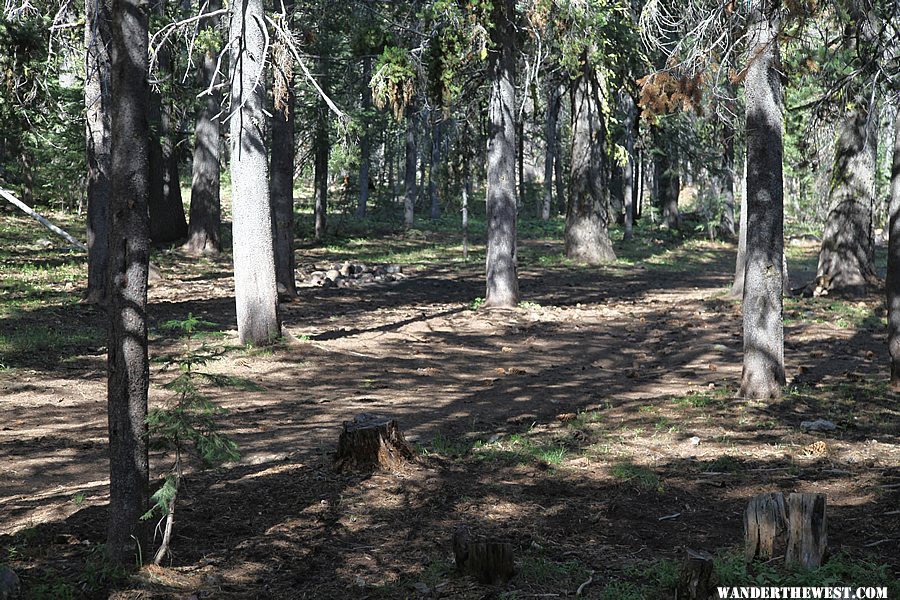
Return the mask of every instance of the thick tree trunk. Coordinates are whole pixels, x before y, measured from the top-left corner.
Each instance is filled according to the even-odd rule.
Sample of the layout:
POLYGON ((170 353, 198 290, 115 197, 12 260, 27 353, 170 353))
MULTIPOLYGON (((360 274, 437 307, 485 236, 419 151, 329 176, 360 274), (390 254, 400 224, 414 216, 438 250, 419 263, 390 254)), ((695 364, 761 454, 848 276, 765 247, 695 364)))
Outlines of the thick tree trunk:
POLYGON ((608 233, 609 206, 608 197, 609 191, 605 179, 605 124, 600 113, 597 84, 593 70, 585 58, 583 70, 575 84, 574 115, 570 193, 566 216, 565 243, 567 257, 586 264, 598 264, 615 260, 615 255, 608 233))
POLYGON ((517 207, 516 196, 515 83, 515 0, 499 0, 494 3, 492 36, 496 47, 490 54, 488 69, 490 84, 488 145, 487 152, 487 194, 486 205, 487 227, 486 262, 486 290, 485 305, 491 307, 514 307, 518 304, 519 294, 517 274, 517 207))
POLYGON ((674 229, 680 228, 681 220, 678 204, 678 199, 680 192, 680 178, 678 173, 677 160, 667 153, 660 154, 656 163, 657 170, 655 175, 658 182, 659 205, 661 210, 663 227, 674 229))
MULTIPOLYGON (((165 90, 160 93, 151 92, 150 102, 151 142, 150 164, 151 192, 149 207, 151 234, 151 240, 156 243, 168 243, 186 237, 188 229, 181 194, 175 138, 176 134, 171 100, 164 96, 165 90)), ((170 50, 164 46, 158 50, 158 69, 162 86, 171 85, 172 73, 170 50)), ((154 0, 152 11, 157 15, 164 15, 166 0, 154 0)))
POLYGON ((895 119, 894 142, 892 160, 889 213, 889 235, 887 279, 886 283, 888 315, 888 345, 891 361, 891 387, 894 392, 900 391, 900 110, 898 110, 895 119))
POLYGON ((558 87, 555 82, 548 81, 547 88, 547 100, 545 130, 545 145, 543 193, 543 201, 541 209, 541 218, 545 221, 549 220, 552 206, 553 188, 554 159, 556 151, 556 141, 557 122, 560 102, 558 92, 558 87))
MULTIPOLYGON (((280 97, 276 99, 276 103, 272 125, 271 178, 270 186, 275 242, 274 249, 276 265, 276 281, 279 294, 287 298, 296 297, 294 242, 294 203, 293 198, 294 176, 294 147, 295 97, 293 89, 294 83, 293 73, 286 73, 276 66, 273 70, 276 81, 275 88, 281 90, 280 97)), ((294 12, 294 0, 282 0, 284 10, 289 22, 294 12)), ((277 48, 276 52, 287 52, 287 48, 277 48)))
MULTIPOLYGON (((320 97, 318 104, 316 119, 316 127, 314 137, 314 233, 316 240, 321 240, 326 234, 328 202, 328 177, 330 146, 328 123, 328 108, 320 97)), ((319 60, 319 72, 323 74, 327 71, 323 59, 319 60)), ((323 76, 319 84, 327 91, 326 85, 327 79, 323 76)))
POLYGON ((148 18, 140 0, 120 0, 112 5, 110 56, 111 72, 110 82, 111 148, 110 160, 109 249, 107 278, 108 334, 108 414, 110 473, 110 496, 108 530, 106 550, 111 560, 122 565, 133 565, 141 548, 147 549, 147 531, 140 519, 148 507, 149 471, 146 422, 149 369, 147 341, 147 287, 149 264, 149 133, 147 117, 149 100, 148 69, 148 18))
POLYGON ((417 155, 416 132, 416 123, 414 109, 410 104, 406 110, 405 162, 404 181, 404 223, 407 228, 413 227, 414 219, 415 202, 417 193, 416 176, 417 155))
POLYGON ((622 91, 621 100, 624 107, 625 119, 624 127, 625 147, 628 162, 623 167, 623 176, 624 222, 624 240, 630 240, 633 236, 634 210, 634 185, 635 163, 634 157, 635 147, 635 125, 636 109, 633 97, 629 93, 622 91))
POLYGON ((360 140, 359 194, 356 215, 359 219, 365 217, 369 191, 371 142, 368 119, 372 101, 370 84, 371 76, 371 58, 367 56, 363 60, 363 80, 364 85, 362 95, 363 121, 363 133, 360 140))
POLYGON ((875 115, 869 115, 866 100, 848 113, 842 125, 836 144, 829 199, 830 210, 826 222, 817 271, 817 287, 833 293, 864 294, 869 286, 877 286, 879 282, 875 274, 873 224, 877 136, 875 115))
MULTIPOLYGON (((213 90, 202 99, 203 104, 196 120, 192 170, 192 182, 188 236, 184 249, 191 254, 217 254, 221 249, 220 159, 221 125, 218 116, 221 110, 221 93, 215 86, 217 57, 214 49, 208 49, 204 54, 200 72, 200 85, 213 90)), ((217 31, 218 16, 203 21, 203 29, 207 34, 217 31)), ((221 0, 210 0, 206 12, 212 12, 221 8, 221 0)))
POLYGON ((777 36, 779 22, 778 9, 774 0, 752 0, 749 59, 745 81, 747 156, 747 238, 745 280, 743 300, 744 350, 741 397, 762 399, 779 398, 785 381, 783 346, 783 182, 782 178, 783 136, 783 100, 779 69, 780 63, 777 36))
POLYGON ((268 168, 266 145, 266 129, 264 77, 266 34, 262 0, 239 0, 232 5, 230 33, 232 74, 231 107, 233 114, 230 120, 234 267, 238 333, 241 344, 264 345, 270 343, 280 335, 271 213, 269 199, 268 168))
POLYGON ((429 165, 429 174, 428 189, 430 204, 430 216, 432 220, 436 220, 440 218, 441 213, 440 200, 440 195, 438 190, 439 184, 441 165, 442 121, 437 121, 432 124, 431 149, 431 159, 429 165))
POLYGON ((110 69, 108 49, 110 39, 108 7, 104 0, 85 0, 85 19, 86 73, 84 87, 86 114, 87 203, 88 283, 85 299, 86 303, 101 303, 105 300, 108 245, 108 209, 110 198, 109 168, 111 135, 110 128, 110 96, 109 85, 110 69))

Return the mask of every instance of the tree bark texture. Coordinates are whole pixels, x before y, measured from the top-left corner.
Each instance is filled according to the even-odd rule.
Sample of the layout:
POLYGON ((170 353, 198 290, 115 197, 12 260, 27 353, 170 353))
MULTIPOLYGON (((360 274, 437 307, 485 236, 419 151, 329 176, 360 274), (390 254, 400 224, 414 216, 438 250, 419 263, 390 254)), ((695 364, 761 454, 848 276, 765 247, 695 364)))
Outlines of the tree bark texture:
POLYGON ((660 154, 655 164, 657 168, 656 177, 658 182, 659 204, 662 215, 662 226, 671 229, 679 229, 681 222, 681 218, 678 205, 681 183, 678 171, 677 160, 667 153, 660 154))
POLYGON ((747 157, 747 223, 746 262, 743 301, 743 322, 744 350, 741 397, 771 400, 780 397, 785 380, 783 345, 783 187, 782 168, 783 146, 783 98, 779 69, 780 63, 777 36, 779 22, 777 2, 773 0, 753 0, 751 7, 751 20, 748 64, 745 82, 747 157))
POLYGON ((432 131, 431 156, 429 167, 429 177, 428 188, 430 204, 430 216, 432 220, 438 220, 441 215, 440 198, 439 187, 441 175, 441 152, 443 128, 442 127, 442 122, 439 120, 432 124, 431 131, 432 131))
MULTIPOLYGON (((151 193, 149 208, 150 216, 151 240, 156 243, 168 243, 184 238, 187 234, 188 228, 181 195, 175 135, 175 127, 172 102, 165 94, 172 92, 165 87, 171 85, 173 77, 170 50, 164 44, 157 52, 157 70, 160 76, 161 92, 151 92, 150 101, 151 139, 150 156, 151 193)), ((154 0, 152 10, 156 15, 164 16, 166 0, 154 0)))
POLYGON ((877 286, 879 282, 875 274, 873 224, 875 197, 875 174, 877 139, 875 113, 870 116, 865 99, 861 104, 849 111, 841 126, 836 144, 829 196, 829 212, 824 231, 817 272, 817 286, 834 293, 864 294, 868 286, 877 286))
POLYGON ((109 8, 106 0, 85 0, 85 25, 86 69, 84 89, 86 113, 87 206, 88 286, 85 300, 89 303, 101 303, 105 300, 108 245, 108 209, 110 198, 110 184, 109 180, 111 135, 110 126, 110 68, 108 48, 110 42, 109 19, 109 8))
MULTIPOLYGON (((330 145, 330 141, 328 125, 328 108, 323 99, 319 98, 317 110, 314 139, 314 227, 316 241, 320 240, 326 235, 328 203, 328 176, 330 145)), ((319 63, 319 72, 324 74, 326 70, 325 60, 320 58, 319 63)), ((327 92, 327 79, 323 76, 319 84, 327 92)))
MULTIPOLYGON (((222 93, 215 87, 217 54, 216 49, 208 48, 204 53, 200 70, 200 85, 213 90, 202 98, 202 104, 195 126, 195 141, 192 166, 192 182, 188 234, 185 250, 193 254, 217 254, 221 249, 220 157, 221 135, 221 125, 218 116, 221 110, 222 93)), ((217 30, 218 16, 204 20, 202 27, 205 32, 217 30)), ((210 0, 206 11, 211 12, 221 9, 221 0, 210 0)))
POLYGON ((417 154, 416 125, 416 120, 414 110, 412 106, 407 106, 406 111, 405 159, 404 184, 404 223, 407 228, 413 227, 414 219, 415 202, 417 194, 416 176, 417 154))
POLYGON ((356 216, 360 218, 365 217, 369 191, 371 143, 368 120, 372 102, 370 83, 371 77, 371 58, 367 56, 363 60, 363 80, 362 104, 363 114, 362 118, 363 124, 363 133, 360 140, 359 195, 356 216))
POLYGON ((891 363, 891 387, 893 391, 900 391, 900 109, 895 118, 894 142, 892 158, 889 215, 889 234, 887 278, 886 283, 888 315, 888 345, 891 363))
MULTIPOLYGON (((275 89, 280 91, 277 98, 272 123, 271 175, 270 188, 275 241, 274 248, 276 267, 276 283, 280 294, 292 298, 296 296, 294 243, 294 139, 295 109, 294 79, 289 60, 277 59, 274 66, 275 89), (288 65, 284 68, 279 68, 280 64, 288 65)), ((294 0, 283 0, 283 7, 289 23, 294 11, 294 0)), ((278 44, 275 52, 287 54, 288 50, 278 44)))
POLYGON ((494 3, 493 14, 494 27, 491 32, 495 47, 489 54, 488 74, 490 85, 487 161, 487 192, 486 205, 487 227, 486 262, 486 288, 485 307, 514 307, 518 304, 519 294, 517 274, 517 212, 516 191, 515 76, 515 0, 499 0, 494 3))
POLYGON ((732 240, 735 234, 734 207, 734 138, 735 134, 733 126, 726 123, 723 133, 724 141, 722 172, 720 180, 720 189, 723 206, 720 222, 720 230, 732 240))
POLYGON ((735 273, 733 283, 729 295, 733 298, 743 298, 746 264, 747 228, 747 211, 746 166, 745 168, 744 189, 741 197, 740 214, 740 221, 738 233, 738 245, 736 257, 735 273))
POLYGON ((605 164, 605 124, 600 113, 597 81, 591 66, 584 60, 583 70, 576 82, 573 111, 574 118, 569 201, 566 216, 565 239, 566 254, 568 258, 587 264, 598 264, 615 260, 615 254, 608 234, 609 206, 605 164))
POLYGON ((234 270, 236 307, 239 339, 242 344, 264 345, 270 343, 280 335, 277 301, 274 252, 269 194, 266 136, 264 54, 266 34, 262 0, 237 0, 232 6, 230 32, 233 80, 231 92, 231 156, 234 270))
POLYGON ((635 149, 635 127, 636 109, 633 97, 624 90, 621 94, 621 99, 624 109, 625 121, 624 126, 625 148, 627 156, 627 163, 622 167, 623 174, 624 224, 624 239, 629 240, 633 238, 634 211, 634 185, 635 163, 634 157, 635 149))
POLYGON ((149 147, 150 135, 147 116, 149 107, 148 60, 148 18, 141 0, 116 0, 111 8, 110 81, 111 149, 110 160, 109 249, 107 278, 108 334, 108 417, 110 468, 110 496, 108 530, 106 550, 111 560, 119 564, 134 564, 139 548, 147 548, 147 531, 140 519, 148 507, 149 471, 146 422, 149 373, 147 338, 147 289, 150 247, 148 213, 149 189, 149 147))

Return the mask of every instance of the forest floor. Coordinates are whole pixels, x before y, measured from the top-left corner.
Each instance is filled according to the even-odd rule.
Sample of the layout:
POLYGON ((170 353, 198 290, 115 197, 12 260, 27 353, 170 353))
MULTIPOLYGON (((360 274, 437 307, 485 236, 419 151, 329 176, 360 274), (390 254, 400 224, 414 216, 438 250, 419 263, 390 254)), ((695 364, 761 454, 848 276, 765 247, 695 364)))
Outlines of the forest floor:
MULTIPOLYGON (((84 254, 67 251, 24 217, 0 212, 0 559, 19 573, 28 598, 493 598, 572 597, 628 599, 673 597, 670 588, 685 547, 715 553, 720 580, 731 581, 807 582, 824 580, 782 570, 776 563, 745 569, 740 558, 743 510, 749 497, 764 491, 827 493, 831 581, 897 586, 900 568, 900 403, 888 388, 884 301, 879 293, 860 299, 788 298, 785 315, 787 389, 780 402, 750 402, 735 397, 741 366, 741 306, 727 296, 734 265, 734 245, 642 229, 634 242, 615 241, 619 259, 609 266, 585 268, 563 260, 558 225, 523 224, 519 276, 523 302, 515 311, 478 309, 483 290, 483 252, 478 233, 470 262, 461 259, 459 234, 450 228, 339 239, 326 247, 298 247, 297 266, 306 272, 344 262, 403 266, 403 279, 353 288, 301 287, 298 300, 281 306, 286 339, 270 349, 237 346, 230 257, 191 259, 171 249, 153 254, 164 278, 150 289, 151 358, 182 352, 186 341, 161 325, 193 314, 210 322, 200 339, 223 354, 206 368, 229 385, 204 390, 227 410, 221 426, 239 444, 242 459, 213 470, 192 470, 177 506, 172 560, 127 576, 102 561, 107 505, 104 318, 101 310, 78 303, 86 273, 84 254), (342 423, 363 411, 394 416, 418 453, 414 463, 399 471, 362 475, 337 474, 330 467, 342 423), (450 537, 460 523, 514 544, 518 574, 504 587, 483 586, 454 572, 450 537), (825 418, 838 426, 828 433, 805 433, 800 423, 825 418)), ((788 246, 794 286, 813 276, 816 245, 788 246)), ((157 406, 171 393, 161 387, 176 375, 158 360, 152 366, 151 404, 157 406)), ((169 466, 169 456, 152 455, 154 477, 169 466)))

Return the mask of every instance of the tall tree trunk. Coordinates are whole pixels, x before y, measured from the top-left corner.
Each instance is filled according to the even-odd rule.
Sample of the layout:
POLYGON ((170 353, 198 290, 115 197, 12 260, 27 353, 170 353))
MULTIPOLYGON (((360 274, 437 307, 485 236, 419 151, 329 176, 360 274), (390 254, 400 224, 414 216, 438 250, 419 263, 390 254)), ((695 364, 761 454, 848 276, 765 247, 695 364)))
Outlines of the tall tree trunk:
POLYGON ((667 151, 658 156, 656 164, 657 169, 655 178, 658 183, 658 189, 659 201, 662 214, 662 223, 664 227, 672 229, 679 229, 681 222, 678 204, 678 199, 680 192, 680 178, 678 173, 677 160, 671 156, 667 151))
POLYGON ((549 220, 552 206, 553 190, 554 157, 556 152, 556 137, 559 102, 558 87, 556 83, 548 80, 547 87, 547 100, 545 128, 545 144, 543 194, 543 201, 541 209, 541 218, 545 221, 549 220))
POLYGON ((489 54, 488 75, 490 83, 488 146, 487 151, 487 191, 486 206, 487 228, 486 259, 486 290, 485 305, 491 307, 514 307, 518 304, 519 294, 517 274, 517 230, 516 172, 515 91, 515 0, 499 0, 494 3, 492 37, 495 47, 489 54))
MULTIPOLYGON (((218 115, 221 111, 222 95, 216 85, 216 51, 210 47, 204 53, 199 75, 200 85, 213 90, 202 98, 203 103, 196 121, 192 171, 192 182, 188 236, 184 249, 191 254, 217 254, 221 249, 220 157, 221 135, 221 125, 218 115)), ((203 21, 202 30, 208 34, 218 31, 218 16, 203 21)), ((207 6, 207 13, 221 9, 221 0, 210 0, 207 6)))
POLYGON ((110 198, 109 178, 111 133, 110 128, 110 69, 108 49, 110 41, 108 6, 104 0, 85 0, 85 21, 86 71, 84 87, 86 114, 87 203, 88 286, 85 301, 92 304, 104 302, 105 297, 108 245, 108 209, 110 198))
POLYGON ((429 174, 428 189, 430 204, 430 216, 432 220, 436 220, 440 218, 441 213, 440 200, 440 195, 438 191, 441 167, 442 126, 442 122, 439 120, 432 123, 431 150, 431 159, 429 165, 429 174))
POLYGON ((363 121, 363 134, 360 140, 360 159, 358 204, 356 212, 356 216, 360 218, 365 217, 369 191, 371 144, 368 119, 372 101, 370 84, 371 76, 371 58, 367 56, 363 60, 363 69, 364 87, 362 95, 363 121))
POLYGON ((266 34, 262 0, 237 0, 232 6, 230 33, 232 74, 231 109, 234 114, 230 120, 233 228, 233 246, 238 333, 241 344, 265 345, 270 343, 280 335, 271 212, 270 208, 267 157, 264 77, 266 34))
POLYGON ((877 143, 876 114, 869 115, 867 100, 863 99, 856 107, 850 110, 841 126, 836 144, 829 199, 830 210, 826 222, 817 270, 817 286, 833 293, 865 294, 868 286, 878 286, 878 281, 875 274, 873 225, 876 153, 877 143))
POLYGON ((147 339, 147 287, 149 263, 149 132, 147 120, 149 98, 148 71, 148 18, 140 0, 120 0, 112 4, 110 58, 111 71, 109 95, 111 120, 110 197, 108 218, 109 246, 107 281, 108 331, 108 415, 110 474, 110 496, 108 530, 106 550, 111 560, 121 565, 134 564, 141 548, 147 548, 147 530, 140 518, 148 508, 149 471, 146 421, 149 374, 147 339))
POLYGON ((566 195, 565 166, 563 158, 562 121, 562 93, 563 89, 561 85, 557 94, 557 105, 558 109, 556 121, 554 157, 554 177, 558 207, 559 213, 565 213, 568 203, 566 195))
POLYGON ((584 55, 582 71, 575 84, 573 141, 572 145, 571 188, 566 218, 565 243, 567 257, 588 264, 597 264, 616 260, 608 233, 609 207, 608 197, 609 191, 605 179, 605 124, 600 113, 598 90, 595 73, 584 55))
POLYGON ((406 109, 405 163, 404 182, 405 191, 404 198, 404 224, 408 228, 413 226, 414 218, 415 202, 417 193, 416 176, 417 157, 416 134, 416 121, 413 107, 410 104, 406 109))
POLYGON ((517 205, 518 208, 523 207, 526 197, 524 169, 524 112, 517 124, 516 135, 516 142, 518 186, 517 205))
POLYGON ((778 3, 774 0, 753 0, 751 6, 751 20, 748 67, 745 81, 747 157, 747 238, 745 280, 743 300, 744 355, 740 395, 746 398, 767 399, 780 397, 785 380, 783 345, 783 187, 782 170, 783 148, 783 99, 779 68, 780 64, 777 36, 779 26, 778 3))
POLYGON ((723 130, 723 142, 724 146, 722 172, 720 181, 723 209, 720 221, 720 230, 732 240, 735 234, 734 207, 734 128, 727 120, 723 130))
POLYGON ((625 214, 624 219, 624 239, 629 240, 633 238, 634 207, 634 186, 635 162, 634 158, 635 144, 635 125, 636 109, 634 100, 630 93, 622 91, 620 96, 624 109, 625 117, 624 132, 627 161, 623 168, 623 194, 625 214))
POLYGON ((898 108, 895 118, 895 126, 891 174, 889 217, 889 234, 887 278, 886 283, 888 315, 888 345, 891 362, 891 387, 894 392, 900 391, 900 108, 898 108))
MULTIPOLYGON (((319 98, 316 116, 316 127, 314 137, 314 226, 316 240, 322 240, 326 233, 327 217, 328 176, 330 145, 328 122, 328 109, 323 99, 319 98)), ((324 59, 320 59, 319 70, 323 75, 326 71, 324 59)), ((325 90, 326 78, 322 77, 320 84, 325 90)))
MULTIPOLYGON (((169 243, 185 237, 188 230, 181 195, 175 137, 176 133, 171 99, 165 97, 166 85, 171 85, 173 76, 169 47, 163 46, 158 51, 158 71, 163 89, 160 93, 152 92, 150 100, 151 144, 150 164, 151 184, 151 192, 149 208, 151 233, 151 241, 158 243, 169 243)), ((152 11, 158 16, 164 16, 166 0, 154 0, 152 11)))
MULTIPOLYGON (((278 42, 275 51, 277 56, 274 69, 276 95, 274 116, 272 120, 271 180, 270 187, 275 241, 276 281, 279 294, 283 297, 290 299, 296 296, 294 242, 294 203, 293 198, 294 176, 294 133, 295 111, 294 77, 290 65, 284 70, 277 66, 282 63, 291 65, 287 49, 278 42)), ((281 0, 280 4, 287 18, 286 23, 290 24, 294 11, 295 0, 281 0)))
POLYGON ((740 221, 738 233, 738 244, 734 280, 729 295, 733 298, 742 298, 744 291, 744 282, 746 266, 747 228, 747 189, 746 182, 747 168, 745 159, 743 192, 741 196, 740 211, 740 221))

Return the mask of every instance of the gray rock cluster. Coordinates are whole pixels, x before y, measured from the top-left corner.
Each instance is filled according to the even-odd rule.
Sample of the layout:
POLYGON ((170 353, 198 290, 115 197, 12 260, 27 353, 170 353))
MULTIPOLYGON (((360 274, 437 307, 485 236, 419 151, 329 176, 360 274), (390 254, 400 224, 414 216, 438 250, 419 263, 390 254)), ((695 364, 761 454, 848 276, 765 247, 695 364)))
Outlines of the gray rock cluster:
POLYGON ((304 268, 298 269, 297 274, 298 281, 309 286, 346 288, 388 283, 400 280, 406 277, 401 266, 396 264, 378 265, 357 264, 346 261, 343 263, 325 268, 321 268, 314 265, 304 268))

